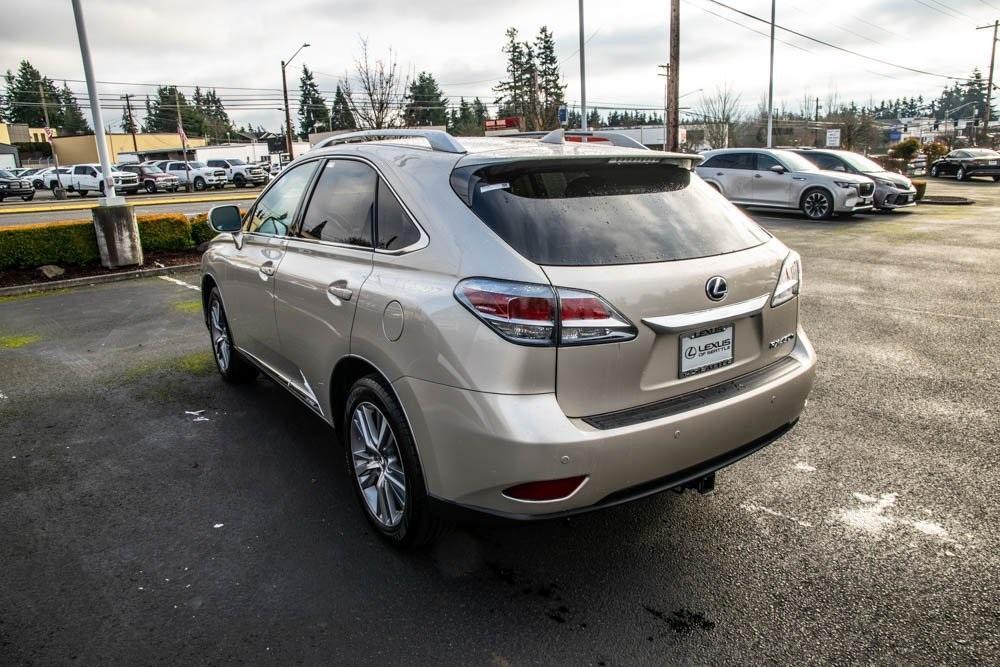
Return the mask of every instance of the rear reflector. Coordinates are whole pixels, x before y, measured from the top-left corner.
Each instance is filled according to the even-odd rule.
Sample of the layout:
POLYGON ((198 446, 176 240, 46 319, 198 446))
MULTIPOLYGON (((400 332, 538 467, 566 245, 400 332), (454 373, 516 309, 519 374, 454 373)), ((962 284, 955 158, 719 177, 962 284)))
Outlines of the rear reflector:
POLYGON ((548 501, 562 499, 572 495, 582 484, 588 476, 576 476, 572 477, 554 480, 548 480, 525 483, 511 487, 503 491, 504 495, 513 499, 529 501, 548 501))

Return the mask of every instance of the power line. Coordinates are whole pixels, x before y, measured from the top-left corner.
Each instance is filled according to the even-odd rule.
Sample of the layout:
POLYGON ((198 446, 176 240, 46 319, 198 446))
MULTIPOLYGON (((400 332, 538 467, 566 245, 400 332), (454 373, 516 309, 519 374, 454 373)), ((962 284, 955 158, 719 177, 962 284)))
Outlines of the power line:
MULTIPOLYGON (((969 78, 945 75, 894 63, 858 52, 800 32, 775 23, 775 28, 808 40, 851 55, 892 67, 924 75, 959 81, 967 81, 969 78)), ((705 0, 734 12, 770 26, 770 21, 733 7, 717 0, 705 0)))
MULTIPOLYGON (((688 4, 702 11, 738 26, 744 29, 762 36, 769 38, 769 34, 752 28, 730 18, 697 5, 691 4, 690 0, 684 0, 685 4, 688 4)), ((778 39, 776 41, 801 51, 809 53, 809 50, 789 42, 778 39)))

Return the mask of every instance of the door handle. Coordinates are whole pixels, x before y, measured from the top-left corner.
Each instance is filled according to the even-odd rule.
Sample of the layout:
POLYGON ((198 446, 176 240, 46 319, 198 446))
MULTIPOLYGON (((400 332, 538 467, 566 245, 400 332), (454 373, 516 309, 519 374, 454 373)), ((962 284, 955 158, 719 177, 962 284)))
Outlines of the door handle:
POLYGON ((755 178, 759 179, 762 178, 762 175, 758 174, 755 174, 754 177, 755 178))
POLYGON ((345 301, 349 301, 353 295, 353 290, 347 287, 347 280, 338 280, 331 284, 328 288, 329 293, 345 301))
POLYGON ((264 276, 273 276, 275 272, 275 268, 273 264, 269 262, 261 265, 258 269, 260 273, 264 276))
POLYGON ((720 172, 717 172, 716 175, 717 176, 722 177, 720 176, 724 176, 724 173, 720 172))

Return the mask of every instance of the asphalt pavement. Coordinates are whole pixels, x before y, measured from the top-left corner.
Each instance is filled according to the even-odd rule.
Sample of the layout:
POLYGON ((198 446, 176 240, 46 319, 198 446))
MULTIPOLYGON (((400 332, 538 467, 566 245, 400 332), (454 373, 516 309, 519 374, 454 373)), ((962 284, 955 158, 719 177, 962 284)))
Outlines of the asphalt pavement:
POLYGON ((216 377, 193 273, 0 300, 0 663, 270 663, 497 664, 996 663, 1000 658, 1000 503, 997 491, 1000 385, 1000 186, 932 182, 936 194, 970 194, 981 203, 972 207, 921 207, 910 212, 813 223, 788 215, 759 216, 764 225, 804 256, 803 322, 820 356, 817 384, 798 427, 776 444, 719 473, 715 495, 667 494, 601 512, 547 524, 455 530, 428 552, 404 555, 388 548, 370 531, 357 507, 333 433, 296 400, 265 379, 236 389, 216 377))

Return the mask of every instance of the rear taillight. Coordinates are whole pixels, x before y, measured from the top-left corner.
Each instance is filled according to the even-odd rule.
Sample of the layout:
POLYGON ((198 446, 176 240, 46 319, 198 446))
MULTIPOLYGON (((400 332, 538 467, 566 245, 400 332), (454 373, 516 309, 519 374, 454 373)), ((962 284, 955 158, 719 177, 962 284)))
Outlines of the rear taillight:
POLYGON ((630 340, 636 336, 636 329, 627 319, 599 295, 587 291, 537 284, 481 278, 472 278, 460 282, 455 289, 455 297, 502 337, 519 344, 544 346, 587 344, 630 340))
POLYGON ((788 301, 799 294, 802 280, 801 260, 799 254, 791 250, 783 262, 772 298, 771 305, 775 307, 788 301))
POLYGON ((513 499, 520 500, 538 502, 564 499, 576 492, 587 478, 586 476, 577 476, 568 478, 530 482, 504 489, 503 494, 513 499))

